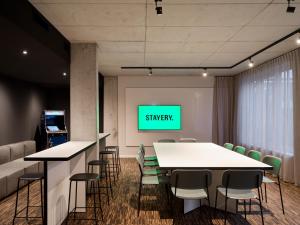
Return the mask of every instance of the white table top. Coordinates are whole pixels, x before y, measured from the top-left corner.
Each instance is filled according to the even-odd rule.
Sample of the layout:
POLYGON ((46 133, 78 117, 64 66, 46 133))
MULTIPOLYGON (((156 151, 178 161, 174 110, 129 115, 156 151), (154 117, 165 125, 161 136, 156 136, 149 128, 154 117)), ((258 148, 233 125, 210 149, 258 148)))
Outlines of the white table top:
POLYGON ((109 133, 99 133, 99 139, 101 139, 105 138, 111 134, 109 133))
POLYGON ((154 143, 154 149, 156 153, 158 160, 159 166, 162 168, 166 168, 170 169, 174 168, 185 168, 220 169, 220 170, 227 169, 272 169, 272 167, 268 165, 227 149, 221 146, 211 143, 154 143))
POLYGON ((96 143, 95 141, 70 141, 59 145, 39 152, 29 155, 24 158, 25 161, 67 161, 79 154, 83 151, 87 150, 88 148, 96 143))

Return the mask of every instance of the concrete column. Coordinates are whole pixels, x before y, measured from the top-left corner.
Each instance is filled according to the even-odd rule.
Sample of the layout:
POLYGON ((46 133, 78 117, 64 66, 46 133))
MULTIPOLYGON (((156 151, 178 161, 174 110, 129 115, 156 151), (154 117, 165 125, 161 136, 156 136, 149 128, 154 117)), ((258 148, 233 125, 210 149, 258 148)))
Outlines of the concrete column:
MULTIPOLYGON (((90 150, 86 151, 86 154, 83 160, 86 162, 81 167, 76 169, 76 172, 85 172, 87 169, 87 162, 94 159, 98 159, 99 155, 99 141, 98 137, 99 131, 99 102, 98 71, 97 48, 97 44, 93 43, 75 43, 71 45, 70 92, 70 129, 71 135, 70 140, 74 141, 78 140, 83 141, 97 141, 97 144, 93 146, 90 150)), ((78 187, 78 196, 80 196, 78 203, 84 205, 85 205, 85 185, 83 184, 78 187)))

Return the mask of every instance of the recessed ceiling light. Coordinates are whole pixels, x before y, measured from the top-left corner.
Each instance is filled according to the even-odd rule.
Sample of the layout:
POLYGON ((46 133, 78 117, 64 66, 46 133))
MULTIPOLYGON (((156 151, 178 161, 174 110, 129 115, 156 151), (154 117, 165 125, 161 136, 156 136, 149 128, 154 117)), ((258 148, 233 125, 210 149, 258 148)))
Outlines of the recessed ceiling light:
POLYGON ((64 71, 62 75, 64 76, 67 76, 67 73, 65 72, 64 71))
POLYGON ((250 58, 249 61, 248 65, 250 68, 254 67, 254 63, 250 58))
POLYGON ((28 53, 28 52, 25 48, 23 51, 22 49, 22 54, 25 55, 29 54, 28 53))
POLYGON ((148 76, 152 76, 153 72, 152 74, 152 68, 149 68, 149 71, 148 76))
POLYGON ((204 69, 203 73, 202 74, 203 77, 207 77, 208 73, 207 74, 207 69, 204 69))

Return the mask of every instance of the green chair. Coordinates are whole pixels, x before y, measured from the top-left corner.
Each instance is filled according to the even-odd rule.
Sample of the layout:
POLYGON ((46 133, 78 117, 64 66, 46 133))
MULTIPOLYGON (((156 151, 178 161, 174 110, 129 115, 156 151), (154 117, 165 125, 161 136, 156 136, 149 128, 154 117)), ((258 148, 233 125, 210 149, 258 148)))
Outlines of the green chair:
POLYGON ((233 150, 234 146, 233 144, 229 143, 225 143, 224 146, 224 148, 231 150, 233 150))
POLYGON ((262 222, 264 224, 261 195, 259 189, 262 183, 263 176, 263 172, 260 170, 227 170, 223 173, 222 180, 222 185, 217 187, 215 199, 215 211, 217 207, 218 193, 225 197, 225 213, 224 224, 226 225, 227 215, 227 203, 228 199, 232 199, 237 201, 242 199, 244 202, 244 208, 245 220, 246 218, 246 200, 256 199, 259 201, 260 211, 262 222), (258 195, 252 191, 253 188, 257 190, 258 195))
POLYGON ((142 151, 142 152, 144 156, 144 160, 147 161, 157 161, 157 156, 154 155, 150 156, 145 156, 145 148, 143 144, 141 144, 140 147, 140 149, 138 150, 142 151))
MULTIPOLYGON (((268 155, 263 158, 262 162, 269 165, 273 167, 273 169, 267 172, 270 174, 277 180, 277 184, 279 187, 280 196, 282 209, 283 214, 285 214, 283 201, 282 192, 281 188, 279 175, 281 167, 282 161, 280 158, 273 156, 268 155)), ((267 190, 266 186, 267 184, 276 183, 276 181, 273 180, 266 176, 266 171, 264 171, 263 183, 265 187, 265 199, 267 203, 267 190)))
POLYGON ((164 184, 166 189, 167 195, 168 197, 169 195, 168 191, 169 183, 169 177, 165 176, 147 176, 143 167, 143 162, 140 157, 139 154, 137 158, 140 172, 140 175, 139 189, 138 198, 138 217, 140 212, 140 207, 142 192, 142 187, 146 185, 155 185, 164 184))
POLYGON ((254 150, 249 150, 249 153, 248 151, 247 156, 258 161, 261 161, 261 152, 254 150))
POLYGON ((246 148, 242 146, 235 146, 233 150, 234 151, 240 154, 245 155, 246 152, 246 148))
MULTIPOLYGON (((167 173, 161 170, 156 168, 152 169, 152 168, 147 169, 143 168, 143 174, 146 175, 159 175, 167 173)), ((136 158, 139 163, 140 161, 141 166, 142 164, 144 168, 144 164, 145 164, 142 152, 139 151, 136 158)))

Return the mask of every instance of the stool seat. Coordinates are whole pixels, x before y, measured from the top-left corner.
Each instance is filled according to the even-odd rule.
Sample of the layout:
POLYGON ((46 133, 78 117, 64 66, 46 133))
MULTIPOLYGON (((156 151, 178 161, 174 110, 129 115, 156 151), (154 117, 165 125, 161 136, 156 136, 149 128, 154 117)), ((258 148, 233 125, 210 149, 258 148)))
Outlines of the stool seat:
POLYGON ((113 150, 106 150, 104 151, 100 151, 100 154, 114 154, 117 152, 113 150))
POLYGON ((44 178, 44 174, 42 173, 29 173, 25 174, 19 177, 20 180, 30 180, 30 181, 43 179, 44 178))
POLYGON ((105 165, 109 163, 108 160, 91 160, 93 161, 89 161, 88 164, 89 165, 105 165))
POLYGON ((96 181, 100 178, 98 178, 98 174, 94 173, 78 173, 76 174, 75 174, 70 177, 70 181, 96 181))

